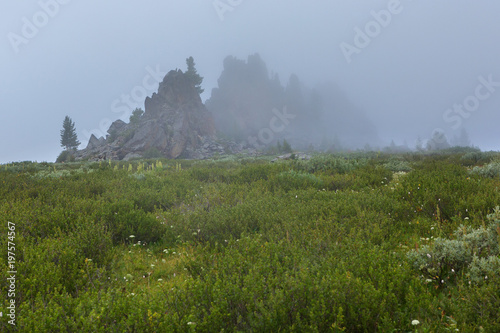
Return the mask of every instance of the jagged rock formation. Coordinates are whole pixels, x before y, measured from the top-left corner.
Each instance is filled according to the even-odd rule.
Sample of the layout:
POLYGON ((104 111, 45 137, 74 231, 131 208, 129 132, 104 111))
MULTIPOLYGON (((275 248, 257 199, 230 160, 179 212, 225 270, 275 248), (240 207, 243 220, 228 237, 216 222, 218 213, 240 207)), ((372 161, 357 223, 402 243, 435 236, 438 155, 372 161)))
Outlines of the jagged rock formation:
POLYGON ((269 127, 270 120, 273 116, 272 112, 273 108, 282 108, 284 104, 282 87, 277 76, 270 80, 266 65, 257 53, 248 57, 247 61, 241 60, 231 56, 225 58, 223 63, 224 69, 218 80, 218 87, 212 90, 210 99, 206 103, 208 110, 213 114, 217 129, 229 137, 239 141, 246 141, 249 135, 254 135, 264 128, 269 127))
POLYGON ((92 150, 90 149, 95 149, 102 145, 106 142, 104 138, 102 137, 98 139, 94 134, 92 134, 89 140, 89 142, 87 146, 87 149, 92 150))
POLYGON ((266 64, 256 53, 248 57, 247 61, 228 56, 224 61, 224 68, 218 80, 218 87, 213 89, 210 99, 206 103, 207 108, 213 115, 217 129, 232 139, 252 145, 251 138, 255 138, 259 146, 275 144, 277 140, 286 139, 296 149, 306 149, 312 145, 325 151, 335 145, 348 149, 361 148, 368 142, 372 144, 378 142, 378 135, 375 127, 365 113, 348 100, 344 93, 334 84, 323 84, 310 88, 303 84, 297 76, 292 74, 286 84, 282 85, 278 76, 269 73, 266 64), (286 106, 287 118, 277 116, 276 110, 282 113, 286 106))
POLYGON ((216 132, 212 116, 202 102, 198 93, 182 71, 178 70, 169 72, 160 84, 158 92, 145 99, 145 113, 137 120, 128 124, 120 120, 113 122, 108 131, 107 139, 92 136, 87 147, 75 154, 76 159, 103 160, 125 160, 142 157, 193 158, 202 158, 209 157, 216 153, 221 154, 228 150, 234 152, 244 148, 229 142, 221 143, 215 136, 216 132))
POLYGON ((350 102, 337 86, 332 84, 318 85, 312 89, 303 84, 296 75, 291 75, 286 85, 282 87, 278 75, 269 75, 266 65, 257 53, 248 57, 247 62, 228 56, 224 61, 224 69, 205 107, 193 83, 186 74, 179 70, 169 72, 159 85, 158 92, 146 98, 144 115, 134 114, 129 124, 121 120, 113 122, 105 139, 92 136, 86 148, 73 154, 76 160, 125 160, 144 157, 189 158, 202 159, 225 153, 241 153, 247 147, 246 154, 255 155, 257 150, 285 139, 296 149, 316 148, 332 151, 360 148, 367 143, 373 144, 378 142, 376 129, 363 111, 350 102), (225 141, 216 138, 216 130, 226 137, 225 141))

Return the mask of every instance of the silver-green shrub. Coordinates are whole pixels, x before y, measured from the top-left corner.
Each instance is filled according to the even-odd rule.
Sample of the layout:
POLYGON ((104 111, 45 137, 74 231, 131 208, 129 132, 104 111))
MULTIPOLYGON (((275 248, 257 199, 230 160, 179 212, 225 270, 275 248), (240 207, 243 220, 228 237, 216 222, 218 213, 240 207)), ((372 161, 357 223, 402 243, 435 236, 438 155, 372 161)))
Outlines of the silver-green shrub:
POLYGON ((394 172, 410 172, 412 169, 409 162, 403 160, 395 159, 391 159, 386 163, 385 162, 384 167, 394 172))
POLYGON ((481 167, 477 166, 472 169, 471 173, 479 175, 485 177, 493 178, 497 178, 500 177, 500 160, 495 160, 481 167))
POLYGON ((469 268, 467 275, 470 282, 476 284, 481 284, 487 281, 493 277, 498 277, 500 274, 500 258, 497 256, 490 256, 486 258, 480 258, 475 256, 471 264, 470 263, 469 268))
POLYGON ((500 259, 497 257, 500 253, 500 207, 496 207, 493 214, 488 215, 489 225, 485 227, 474 229, 469 226, 465 226, 461 225, 454 233, 456 239, 452 239, 436 238, 433 244, 423 246, 418 250, 413 250, 407 254, 408 259, 412 266, 423 274, 425 278, 436 280, 440 283, 444 283, 455 276, 460 270, 465 269, 472 282, 484 281, 487 274, 500 276, 500 259))

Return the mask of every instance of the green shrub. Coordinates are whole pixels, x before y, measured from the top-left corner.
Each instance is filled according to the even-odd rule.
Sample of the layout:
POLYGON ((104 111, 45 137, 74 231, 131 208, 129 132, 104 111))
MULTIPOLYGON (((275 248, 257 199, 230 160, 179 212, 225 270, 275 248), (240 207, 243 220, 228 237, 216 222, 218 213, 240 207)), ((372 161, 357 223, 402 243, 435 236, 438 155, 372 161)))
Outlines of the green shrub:
POLYGON ((75 158, 72 152, 67 150, 63 150, 59 155, 56 160, 56 163, 75 162, 75 158))
POLYGON ((500 199, 500 194, 496 189, 497 185, 491 182, 485 182, 476 176, 470 175, 464 167, 447 161, 437 161, 433 160, 416 163, 413 171, 407 174, 399 181, 399 185, 394 187, 392 193, 394 200, 406 202, 411 206, 411 212, 417 215, 440 220, 438 222, 447 221, 442 224, 448 234, 456 228, 450 222, 455 216, 485 218, 489 211, 500 199), (483 195, 477 196, 480 191, 483 195))
POLYGON ((161 153, 157 148, 153 147, 151 147, 143 153, 143 158, 148 159, 152 159, 159 158, 163 157, 161 153))
POLYGON ((479 164, 481 165, 486 164, 491 162, 494 158, 499 156, 498 152, 482 152, 478 150, 468 152, 462 155, 460 158, 461 164, 467 166, 471 166, 479 164))
POLYGON ((81 257, 91 259, 97 265, 103 267, 109 267, 112 251, 112 236, 102 221, 89 221, 86 223, 77 224, 74 230, 70 233, 70 237, 73 243, 73 247, 81 257))
POLYGON ((395 159, 391 159, 386 163, 383 166, 393 172, 410 172, 412 169, 409 162, 403 160, 395 159))
POLYGON ((138 240, 149 243, 155 242, 161 239, 165 231, 164 227, 153 214, 137 209, 131 201, 122 200, 110 205, 109 210, 105 219, 106 223, 106 227, 110 232, 114 244, 131 241, 138 240), (134 240, 129 237, 134 235, 134 240))
POLYGON ((313 174, 308 173, 299 171, 289 170, 290 171, 282 172, 277 175, 274 182, 276 185, 286 191, 302 189, 306 189, 311 187, 315 189, 320 189, 323 187, 323 183, 322 179, 318 178, 313 174))
MULTIPOLYGON (((58 164, 23 162, 0 166, 0 220, 16 222, 16 293, 17 327, 22 332, 190 332, 280 331, 295 332, 406 332, 413 331, 442 332, 450 330, 500 332, 500 275, 499 268, 500 208, 487 215, 500 200, 499 179, 470 174, 461 158, 463 153, 394 155, 355 152, 334 155, 320 154, 309 160, 270 161, 273 157, 245 158, 233 157, 217 160, 193 161, 143 160, 130 162, 72 163, 58 164), (393 172, 409 165, 412 172, 393 172)), ((7 258, 9 239, 0 237, 0 257, 7 258)), ((0 234, 7 235, 7 223, 0 223, 0 234)), ((5 320, 0 322, 0 331, 11 330, 5 320)), ((6 309, 8 297, 0 298, 0 308, 6 309)), ((2 283, 0 293, 7 296, 8 284, 2 283)), ((6 281, 8 270, 2 270, 0 280, 6 281)))
POLYGON ((141 118, 143 116, 144 112, 141 108, 136 108, 132 113, 132 114, 129 119, 130 124, 137 124, 141 118))
POLYGON ((467 277, 470 281, 476 285, 482 284, 486 282, 493 281, 492 283, 498 283, 500 279, 500 258, 497 256, 489 256, 485 258, 481 258, 474 256, 473 260, 469 266, 467 277))
POLYGON ((49 170, 47 171, 43 171, 37 172, 34 176, 33 174, 33 178, 37 179, 50 178, 56 178, 56 179, 70 176, 71 174, 72 173, 68 170, 61 170, 53 171, 49 170))
POLYGON ((336 155, 326 154, 319 154, 321 155, 314 156, 308 161, 297 161, 296 166, 298 170, 307 172, 312 173, 319 171, 331 173, 347 173, 366 165, 368 160, 364 158, 356 159, 352 159, 345 157, 337 157, 336 155))

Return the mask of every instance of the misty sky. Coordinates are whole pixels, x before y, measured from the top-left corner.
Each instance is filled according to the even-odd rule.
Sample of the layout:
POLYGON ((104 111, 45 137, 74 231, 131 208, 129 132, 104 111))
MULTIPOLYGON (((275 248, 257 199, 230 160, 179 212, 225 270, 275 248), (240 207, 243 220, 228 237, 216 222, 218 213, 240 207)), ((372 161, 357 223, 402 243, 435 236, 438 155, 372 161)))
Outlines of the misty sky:
POLYGON ((363 109, 376 126, 381 140, 389 144, 393 138, 397 145, 406 140, 411 147, 418 136, 429 138, 435 128, 442 128, 449 137, 459 133, 461 126, 466 128, 473 143, 484 150, 500 150, 500 4, 498 0, 468 1, 402 0, 364 1, 330 0, 305 1, 293 0, 156 0, 130 1, 26 0, 22 1, 3 1, 0 5, 0 163, 25 160, 54 161, 61 150, 59 133, 66 114, 75 121, 82 149, 86 146, 89 133, 106 132, 110 122, 120 118, 126 120, 134 107, 144 107, 144 92, 150 95, 157 89, 158 79, 172 69, 185 69, 185 59, 193 55, 199 73, 204 77, 202 100, 208 99, 222 70, 223 58, 230 54, 245 60, 249 54, 259 53, 271 72, 278 73, 284 85, 293 72, 308 86, 331 80, 340 87, 354 104, 363 109), (454 105, 464 103, 468 109, 453 109, 454 105), (133 94, 137 97, 127 101, 121 97, 133 94))

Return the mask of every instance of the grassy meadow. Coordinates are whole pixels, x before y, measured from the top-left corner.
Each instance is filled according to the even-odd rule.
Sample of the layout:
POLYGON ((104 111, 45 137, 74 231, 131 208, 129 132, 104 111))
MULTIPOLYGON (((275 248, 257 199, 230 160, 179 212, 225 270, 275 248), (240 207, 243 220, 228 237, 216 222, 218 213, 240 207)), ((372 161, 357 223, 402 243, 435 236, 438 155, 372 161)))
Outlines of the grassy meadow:
POLYGON ((9 303, 8 242, 14 239, 16 276, 15 291, 15 327, 9 324, 7 317, 0 318, 0 331, 39 332, 492 332, 500 332, 500 209, 500 159, 498 154, 464 150, 450 150, 437 154, 409 154, 357 153, 313 155, 312 160, 283 160, 271 162, 272 157, 246 158, 235 156, 203 161, 171 160, 144 160, 127 162, 75 163, 60 164, 23 162, 0 166, 0 238, 1 288, 0 311, 6 313, 9 303), (8 239, 9 222, 15 223, 15 238, 8 239))

